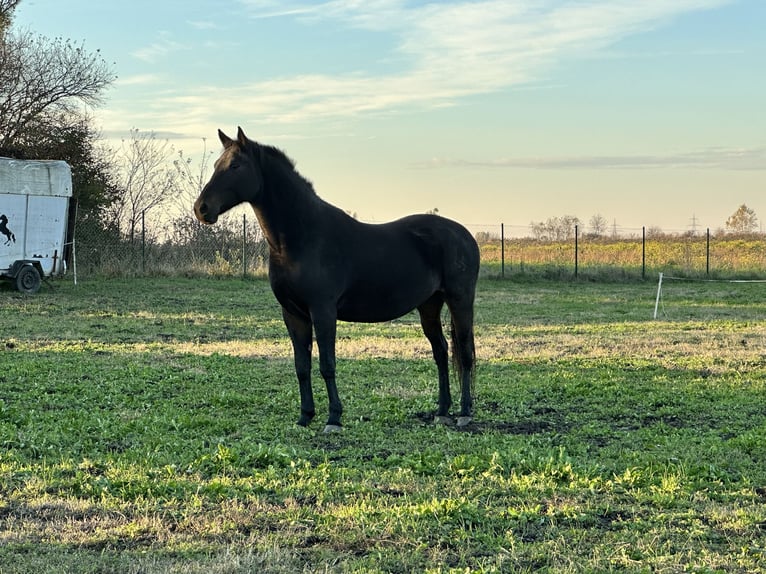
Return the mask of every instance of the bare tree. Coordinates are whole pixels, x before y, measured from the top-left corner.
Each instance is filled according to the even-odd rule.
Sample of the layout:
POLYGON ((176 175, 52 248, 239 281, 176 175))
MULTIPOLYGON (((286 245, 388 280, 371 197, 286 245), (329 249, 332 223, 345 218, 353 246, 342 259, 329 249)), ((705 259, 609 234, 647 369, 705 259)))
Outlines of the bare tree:
POLYGON ((129 140, 122 140, 121 148, 116 154, 115 164, 118 171, 116 178, 116 186, 119 192, 109 211, 114 222, 129 239, 133 241, 140 222, 147 212, 167 202, 177 189, 178 173, 170 159, 173 153, 173 148, 167 140, 161 141, 156 139, 154 132, 141 132, 137 129, 131 129, 129 140))
POLYGON ((17 7, 21 0, 0 0, 0 38, 2 38, 5 32, 10 26, 15 8, 17 7))
MULTIPOLYGON (((4 147, 17 147, 28 145, 25 135, 29 127, 47 118, 77 113, 82 105, 96 105, 101 103, 102 92, 116 77, 98 51, 91 53, 85 50, 84 46, 62 38, 50 39, 30 32, 14 33, 3 28, 4 32, 0 34, 0 141, 4 147)), ((7 9, 0 17, 5 27, 15 3, 1 0, 0 9, 7 9)))
POLYGON ((574 216, 564 215, 565 216, 549 218, 544 222, 535 223, 534 221, 530 225, 530 229, 534 238, 541 240, 560 241, 569 240, 574 237, 575 229, 580 223, 580 219, 574 216))
POLYGON ((590 218, 589 223, 590 231, 591 235, 598 237, 602 236, 607 231, 608 223, 604 216, 599 213, 594 215, 590 218))
POLYGON ((745 234, 755 232, 758 228, 758 219, 754 210, 746 206, 746 204, 742 204, 727 220, 725 225, 728 232, 731 233, 745 234))
POLYGON ((172 205, 177 213, 173 215, 188 216, 192 211, 194 202, 199 195, 210 176, 210 166, 212 159, 213 151, 207 150, 205 137, 203 139, 203 150, 200 160, 195 162, 192 157, 187 157, 181 149, 177 152, 178 157, 172 161, 176 172, 176 189, 172 196, 172 205))

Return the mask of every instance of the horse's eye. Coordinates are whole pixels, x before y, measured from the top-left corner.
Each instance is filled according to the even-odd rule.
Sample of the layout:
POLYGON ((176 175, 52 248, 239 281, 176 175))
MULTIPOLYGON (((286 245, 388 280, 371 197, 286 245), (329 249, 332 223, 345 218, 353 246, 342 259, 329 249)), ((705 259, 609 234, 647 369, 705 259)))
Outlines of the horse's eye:
POLYGON ((234 162, 230 164, 230 168, 234 170, 238 169, 240 166, 240 164, 235 162, 234 162))

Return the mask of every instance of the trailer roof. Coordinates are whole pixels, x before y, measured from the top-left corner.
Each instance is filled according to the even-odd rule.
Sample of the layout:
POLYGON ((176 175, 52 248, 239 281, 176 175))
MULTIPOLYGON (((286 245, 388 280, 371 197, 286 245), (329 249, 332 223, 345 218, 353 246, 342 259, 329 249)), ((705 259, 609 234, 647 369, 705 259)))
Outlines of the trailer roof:
POLYGON ((57 160, 22 160, 0 157, 0 194, 35 195, 71 197, 72 193, 71 172, 69 165, 65 161, 57 160))

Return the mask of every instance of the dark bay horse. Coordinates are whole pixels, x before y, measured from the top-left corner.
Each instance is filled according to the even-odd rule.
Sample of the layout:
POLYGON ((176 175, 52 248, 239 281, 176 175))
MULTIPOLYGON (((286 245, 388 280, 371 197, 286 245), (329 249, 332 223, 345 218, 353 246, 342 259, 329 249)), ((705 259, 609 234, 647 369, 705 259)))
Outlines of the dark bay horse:
POLYGON ((282 308, 283 317, 292 343, 301 400, 300 425, 307 426, 316 413, 311 383, 311 349, 314 335, 319 349, 320 372, 326 384, 329 401, 329 417, 325 431, 340 429, 342 408, 335 382, 336 363, 335 356, 336 321, 377 322, 393 320, 417 308, 424 333, 431 345, 438 372, 439 397, 436 421, 448 423, 451 404, 447 343, 442 330, 441 311, 445 302, 451 314, 452 356, 461 385, 461 408, 457 422, 460 427, 469 423, 472 415, 472 388, 475 359, 473 324, 473 309, 479 265, 479 249, 472 235, 459 223, 434 215, 413 215, 385 224, 363 224, 318 197, 311 184, 296 171, 293 163, 281 150, 249 140, 239 127, 236 141, 218 131, 224 150, 216 162, 214 172, 194 204, 195 216, 204 223, 214 224, 222 213, 243 202, 251 203, 270 248, 269 277, 272 290, 282 308))

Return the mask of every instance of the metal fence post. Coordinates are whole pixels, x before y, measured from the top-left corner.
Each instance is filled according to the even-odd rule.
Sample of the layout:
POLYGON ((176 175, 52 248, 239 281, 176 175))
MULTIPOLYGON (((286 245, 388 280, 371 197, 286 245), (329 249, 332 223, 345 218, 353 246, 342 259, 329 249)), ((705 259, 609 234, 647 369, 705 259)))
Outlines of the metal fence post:
POLYGON ((145 273, 146 255, 146 235, 145 218, 145 214, 146 210, 145 209, 141 211, 142 234, 142 242, 141 255, 142 253, 141 262, 141 267, 142 273, 145 273))
POLYGON ((578 275, 578 267, 579 263, 578 256, 578 225, 575 225, 575 262, 574 275, 576 279, 578 275))
POLYGON ((642 279, 645 279, 646 267, 646 230, 645 226, 642 226, 642 279))
POLYGON ((246 278, 247 274, 247 257, 246 253, 247 241, 247 227, 246 214, 243 213, 242 242, 242 268, 243 278, 246 278))
POLYGON ((504 227, 504 223, 501 223, 501 277, 504 278, 505 250, 504 227))
POLYGON ((706 275, 710 276, 710 230, 711 229, 707 228, 706 235, 706 275))

